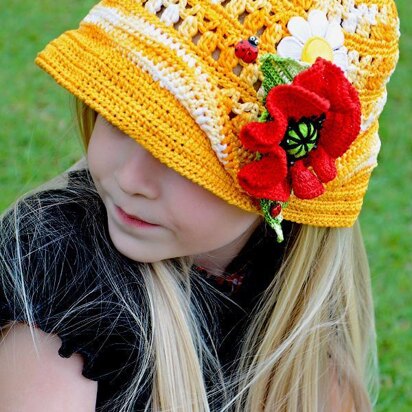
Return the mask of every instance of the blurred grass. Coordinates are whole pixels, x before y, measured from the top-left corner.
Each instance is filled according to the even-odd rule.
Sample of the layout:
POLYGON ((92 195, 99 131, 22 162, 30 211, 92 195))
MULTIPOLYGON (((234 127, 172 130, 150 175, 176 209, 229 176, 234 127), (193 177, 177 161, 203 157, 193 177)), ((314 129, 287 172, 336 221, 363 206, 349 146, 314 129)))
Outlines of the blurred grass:
MULTIPOLYGON (((361 215, 361 222, 372 270, 372 278, 376 308, 378 341, 381 372, 381 392, 376 412, 412 412, 412 262, 411 258, 412 214, 411 197, 412 163, 409 157, 412 153, 412 98, 411 82, 412 62, 412 23, 407 18, 411 0, 398 0, 397 4, 401 18, 401 52, 399 65, 389 85, 389 100, 382 116, 380 133, 383 145, 379 158, 379 167, 374 171, 361 215)), ((69 95, 36 67, 33 61, 36 55, 47 43, 65 30, 75 27, 95 1, 41 0, 34 2, 27 0, 16 0, 1 9, 2 24, 0 28, 0 88, 1 92, 0 123, 0 211, 9 205, 16 197, 66 169, 82 154, 69 107, 69 95)))
POLYGON ((381 394, 376 410, 380 412, 386 411, 407 412, 412 411, 412 238, 412 206, 411 197, 412 163, 411 159, 412 145, 412 24, 410 18, 410 0, 396 0, 401 21, 401 30, 400 61, 388 87, 389 96, 387 105, 381 117, 380 128, 382 147, 379 157, 379 166, 374 171, 365 200, 361 221, 371 266, 376 312, 381 375, 381 394))
POLYGON ((82 151, 81 146, 77 140, 71 112, 68 108, 71 101, 69 94, 58 86, 33 63, 36 54, 52 39, 67 29, 73 28, 79 17, 84 15, 95 1, 67 1, 43 0, 39 1, 17 0, 1 8, 2 23, 0 27, 0 91, 1 95, 0 116, 0 187, 1 191, 0 211, 15 199, 16 195, 22 194, 55 175, 66 168, 79 158, 82 151))

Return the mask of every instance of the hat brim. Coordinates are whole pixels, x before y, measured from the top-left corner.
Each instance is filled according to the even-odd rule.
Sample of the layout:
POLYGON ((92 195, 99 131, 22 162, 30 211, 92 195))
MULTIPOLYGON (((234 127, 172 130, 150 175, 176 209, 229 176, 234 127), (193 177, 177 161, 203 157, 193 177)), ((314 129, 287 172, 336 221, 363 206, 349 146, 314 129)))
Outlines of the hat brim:
POLYGON ((97 27, 83 23, 78 29, 66 32, 48 44, 38 55, 35 62, 62 86, 126 134, 134 139, 162 163, 229 203, 250 212, 260 213, 251 198, 239 190, 239 186, 228 173, 211 148, 209 139, 178 100, 147 73, 131 62, 119 51, 108 37, 97 27))

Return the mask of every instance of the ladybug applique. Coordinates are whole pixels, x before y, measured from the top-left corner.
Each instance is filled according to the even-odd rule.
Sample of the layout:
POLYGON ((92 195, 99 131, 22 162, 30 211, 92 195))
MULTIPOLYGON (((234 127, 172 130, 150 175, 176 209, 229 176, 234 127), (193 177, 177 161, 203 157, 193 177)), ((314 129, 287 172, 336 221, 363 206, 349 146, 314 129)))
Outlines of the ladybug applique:
POLYGON ((257 58, 258 54, 258 47, 259 41, 256 36, 250 36, 247 40, 243 40, 236 44, 235 49, 235 55, 246 63, 250 63, 254 62, 257 58))
POLYGON ((270 211, 270 215, 274 218, 278 216, 281 212, 282 211, 282 207, 280 203, 276 202, 276 203, 272 205, 270 211))

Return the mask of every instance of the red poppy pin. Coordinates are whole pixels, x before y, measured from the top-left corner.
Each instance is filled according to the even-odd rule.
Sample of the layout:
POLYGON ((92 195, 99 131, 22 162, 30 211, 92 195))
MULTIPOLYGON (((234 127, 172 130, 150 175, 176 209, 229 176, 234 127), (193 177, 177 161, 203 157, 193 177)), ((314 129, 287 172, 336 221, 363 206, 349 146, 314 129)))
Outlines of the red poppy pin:
POLYGON ((244 126, 240 132, 240 139, 246 149, 257 152, 256 160, 242 167, 238 174, 239 183, 250 196, 259 199, 266 219, 277 232, 279 241, 283 240, 280 224, 282 218, 278 208, 286 207, 291 194, 301 199, 313 199, 323 194, 325 190, 324 184, 334 179, 337 173, 335 161, 346 152, 360 132, 361 108, 358 93, 345 76, 342 70, 331 62, 320 58, 309 68, 302 66, 294 60, 281 58, 275 55, 267 54, 261 58, 261 67, 265 79, 262 85, 265 90, 264 102, 266 109, 258 122, 252 122, 244 126))

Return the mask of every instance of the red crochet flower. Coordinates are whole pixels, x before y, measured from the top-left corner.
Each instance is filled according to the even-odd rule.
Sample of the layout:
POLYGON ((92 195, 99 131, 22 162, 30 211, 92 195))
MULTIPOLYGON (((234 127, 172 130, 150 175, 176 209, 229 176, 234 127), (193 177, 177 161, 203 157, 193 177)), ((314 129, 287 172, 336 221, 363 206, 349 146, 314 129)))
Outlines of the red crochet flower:
POLYGON ((298 198, 311 199, 324 193, 324 184, 336 178, 335 160, 344 154, 360 132, 361 107, 357 92, 340 69, 330 62, 319 57, 313 66, 297 75, 291 84, 275 86, 269 92, 266 99, 266 107, 271 117, 268 122, 252 122, 243 127, 240 133, 240 139, 246 148, 260 153, 260 158, 244 166, 238 173, 239 182, 248 194, 256 198, 286 202, 292 191, 298 198))

